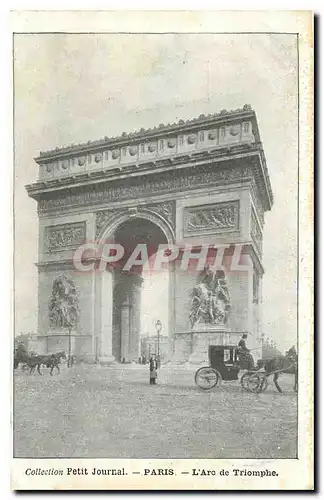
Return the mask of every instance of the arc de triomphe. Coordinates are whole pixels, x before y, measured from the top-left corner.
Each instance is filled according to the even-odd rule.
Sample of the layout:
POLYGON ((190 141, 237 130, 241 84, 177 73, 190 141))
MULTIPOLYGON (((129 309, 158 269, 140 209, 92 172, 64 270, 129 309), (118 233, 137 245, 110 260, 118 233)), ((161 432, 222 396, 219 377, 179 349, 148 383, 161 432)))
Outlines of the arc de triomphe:
POLYGON ((170 359, 180 362, 206 355, 208 343, 236 344, 244 331, 249 334, 249 346, 257 350, 262 344, 261 318, 262 298, 262 249, 264 213, 272 208, 273 197, 255 113, 248 104, 241 109, 214 114, 138 132, 40 153, 36 159, 39 169, 38 181, 27 187, 28 194, 37 201, 39 220, 38 296, 39 310, 37 348, 38 352, 53 352, 67 348, 70 336, 73 354, 91 361, 138 360, 140 339, 141 277, 110 266, 98 273, 98 265, 84 273, 74 267, 73 256, 78 248, 88 242, 122 241, 127 248, 147 239, 153 255, 159 244, 175 245, 180 248, 179 256, 169 266, 169 333, 170 359), (212 286, 201 270, 182 270, 181 257, 190 244, 192 255, 206 245, 214 248, 207 258, 216 279, 215 291, 226 288, 227 300, 215 295, 214 312, 226 311, 218 316, 208 312, 206 304, 200 310, 194 302, 196 295, 212 286), (79 320, 69 325, 60 313, 59 305, 64 303, 79 320), (220 270, 216 270, 215 264, 217 257, 220 270))

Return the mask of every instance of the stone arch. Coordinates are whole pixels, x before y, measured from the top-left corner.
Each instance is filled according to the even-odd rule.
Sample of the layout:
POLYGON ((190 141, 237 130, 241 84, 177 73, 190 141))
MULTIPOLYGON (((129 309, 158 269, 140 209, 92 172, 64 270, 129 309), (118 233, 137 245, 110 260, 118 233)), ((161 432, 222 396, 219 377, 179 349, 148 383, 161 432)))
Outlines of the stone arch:
MULTIPOLYGON (((116 268, 112 271, 113 277, 109 292, 105 292, 101 297, 101 304, 100 308, 103 312, 107 308, 103 304, 109 294, 111 298, 111 309, 109 323, 110 334, 103 331, 102 335, 109 338, 110 347, 109 354, 117 361, 131 362, 137 359, 135 354, 140 346, 140 312, 142 280, 141 276, 125 273, 116 268), (125 293, 118 293, 122 289, 125 293)), ((163 238, 165 245, 175 245, 175 237, 172 220, 155 211, 153 207, 135 207, 120 211, 114 210, 103 212, 100 231, 97 235, 96 243, 101 245, 111 238, 115 238, 119 230, 126 223, 140 221, 154 225, 163 238)), ((174 318, 173 302, 174 284, 173 262, 171 264, 169 272, 168 301, 169 305, 168 322, 166 329, 169 333, 169 350, 171 354, 173 340, 174 318)), ((103 272, 104 280, 108 277, 103 272)))
POLYGON ((147 220, 158 226, 161 230, 165 236, 168 244, 171 245, 175 243, 175 233, 174 229, 169 221, 159 214, 151 210, 145 209, 138 209, 135 207, 124 211, 121 213, 115 214, 108 220, 103 229, 100 233, 97 238, 97 243, 103 243, 109 236, 113 235, 117 228, 130 218, 147 220))

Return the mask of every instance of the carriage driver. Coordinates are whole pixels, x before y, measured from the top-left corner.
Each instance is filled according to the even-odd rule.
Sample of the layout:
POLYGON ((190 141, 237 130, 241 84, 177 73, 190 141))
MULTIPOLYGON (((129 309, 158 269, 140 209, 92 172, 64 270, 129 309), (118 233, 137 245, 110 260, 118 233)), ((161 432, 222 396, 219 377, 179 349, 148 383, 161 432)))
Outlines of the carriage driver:
POLYGON ((239 361, 241 369, 245 369, 252 370, 254 369, 254 361, 249 349, 247 348, 246 343, 247 339, 247 335, 248 334, 244 333, 241 338, 238 344, 238 349, 239 361))

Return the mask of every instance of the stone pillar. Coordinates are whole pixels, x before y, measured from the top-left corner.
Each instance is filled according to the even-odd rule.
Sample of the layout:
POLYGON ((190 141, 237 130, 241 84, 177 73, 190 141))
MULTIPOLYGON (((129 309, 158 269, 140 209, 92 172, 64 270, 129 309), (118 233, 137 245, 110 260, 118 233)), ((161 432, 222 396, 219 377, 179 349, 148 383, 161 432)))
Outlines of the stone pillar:
POLYGON ((130 300, 131 304, 130 329, 130 338, 129 355, 131 359, 137 362, 140 355, 140 348, 141 326, 141 287, 144 279, 140 276, 133 276, 131 279, 132 284, 131 289, 131 296, 130 300))
POLYGON ((263 322, 263 313, 262 315, 263 309, 263 277, 261 274, 260 278, 259 287, 259 322, 260 342, 261 347, 260 350, 260 360, 262 357, 262 351, 264 339, 263 322))
POLYGON ((255 348, 255 360, 262 358, 262 332, 261 311, 262 295, 261 291, 262 285, 261 286, 262 280, 262 275, 256 272, 254 273, 253 294, 254 321, 255 348))
POLYGON ((247 330, 252 337, 254 337, 253 342, 255 342, 254 327, 254 313, 253 304, 254 300, 253 285, 254 277, 253 266, 251 265, 250 269, 247 273, 246 279, 247 295, 248 299, 247 322, 247 330))
POLYGON ((123 302, 121 309, 121 360, 130 361, 130 323, 130 305, 128 299, 123 302))
POLYGON ((169 279, 168 285, 169 297, 169 315, 168 319, 169 321, 168 328, 169 350, 168 357, 168 361, 172 359, 174 355, 175 351, 175 341, 176 343, 175 334, 175 307, 176 309, 175 300, 176 283, 175 274, 175 267, 174 262, 170 262, 168 267, 169 279))
POLYGON ((100 283, 100 298, 101 296, 100 305, 100 348, 99 363, 110 363, 114 361, 114 357, 112 354, 112 323, 113 301, 113 274, 111 270, 107 269, 106 271, 102 271, 99 275, 100 283))

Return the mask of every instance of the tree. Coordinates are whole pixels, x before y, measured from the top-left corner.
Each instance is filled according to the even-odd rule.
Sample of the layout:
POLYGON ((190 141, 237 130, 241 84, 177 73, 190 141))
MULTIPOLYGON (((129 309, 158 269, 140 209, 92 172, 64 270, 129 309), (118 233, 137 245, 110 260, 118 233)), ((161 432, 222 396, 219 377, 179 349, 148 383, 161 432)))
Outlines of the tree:
POLYGON ((282 354, 278 348, 274 340, 268 337, 264 340, 262 348, 262 357, 265 358, 272 358, 277 356, 281 356, 282 354))
POLYGON ((14 348, 15 351, 15 355, 20 358, 27 355, 28 354, 28 350, 26 346, 22 341, 16 340, 14 348))
POLYGON ((28 346, 28 341, 30 337, 30 335, 29 334, 21 333, 21 334, 15 337, 14 341, 15 349, 18 345, 19 344, 23 344, 26 348, 27 350, 28 346))

